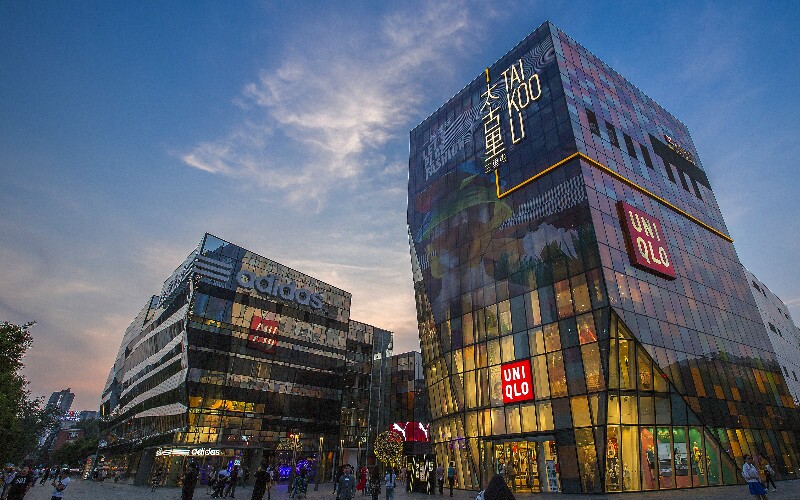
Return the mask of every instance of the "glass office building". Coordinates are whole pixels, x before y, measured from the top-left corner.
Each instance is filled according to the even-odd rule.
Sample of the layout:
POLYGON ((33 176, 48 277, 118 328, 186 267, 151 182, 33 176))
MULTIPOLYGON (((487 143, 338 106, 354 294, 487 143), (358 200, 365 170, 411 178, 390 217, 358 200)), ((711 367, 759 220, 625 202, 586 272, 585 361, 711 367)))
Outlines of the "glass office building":
POLYGON ((378 429, 385 427, 382 400, 372 394, 380 394, 391 354, 392 332, 349 319, 352 294, 206 233, 197 247, 166 281, 160 294, 151 298, 126 331, 101 399, 104 436, 101 451, 109 465, 120 468, 138 483, 145 483, 154 468, 165 468, 164 483, 175 484, 187 459, 200 461, 202 481, 215 469, 236 464, 255 470, 263 458, 276 464, 283 479, 289 477, 292 462, 310 469, 321 480, 330 475, 335 465, 343 460, 362 463, 378 429))
POLYGON ((438 462, 455 461, 459 488, 481 490, 495 473, 503 473, 514 490, 530 492, 613 492, 701 487, 737 483, 744 454, 755 454, 760 465, 768 459, 785 478, 797 477, 800 457, 797 452, 800 417, 762 323, 745 274, 686 126, 603 62, 550 23, 545 23, 410 132, 408 221, 421 345, 432 415, 431 431, 438 462))

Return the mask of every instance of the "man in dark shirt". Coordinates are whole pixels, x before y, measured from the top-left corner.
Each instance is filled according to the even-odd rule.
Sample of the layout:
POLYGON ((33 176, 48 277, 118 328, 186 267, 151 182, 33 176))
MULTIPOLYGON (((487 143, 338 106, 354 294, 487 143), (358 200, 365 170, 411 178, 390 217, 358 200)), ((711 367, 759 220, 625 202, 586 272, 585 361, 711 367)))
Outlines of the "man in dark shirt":
POLYGON ((338 485, 338 496, 339 500, 353 500, 355 493, 355 480, 352 474, 352 470, 351 466, 347 465, 344 470, 344 474, 340 477, 338 485))
POLYGON ((187 470, 184 475, 182 482, 182 493, 181 500, 192 500, 198 477, 198 466, 195 462, 191 462, 187 470))
POLYGON ((7 492, 7 500, 22 500, 23 498, 34 482, 33 476, 30 472, 29 467, 23 466, 21 470, 15 476, 9 485, 7 492))
POLYGON ((262 500, 267 487, 268 477, 267 466, 267 462, 263 462, 259 468, 254 475, 254 482, 252 495, 250 500, 262 500))

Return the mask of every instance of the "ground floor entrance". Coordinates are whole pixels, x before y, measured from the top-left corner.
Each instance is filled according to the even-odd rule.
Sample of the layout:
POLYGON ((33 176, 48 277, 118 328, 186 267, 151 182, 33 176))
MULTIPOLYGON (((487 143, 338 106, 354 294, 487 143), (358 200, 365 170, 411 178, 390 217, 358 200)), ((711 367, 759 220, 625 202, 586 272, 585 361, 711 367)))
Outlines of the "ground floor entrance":
POLYGON ((536 437, 514 438, 486 441, 483 450, 484 456, 483 487, 487 486, 490 479, 496 474, 503 476, 511 491, 523 493, 560 492, 559 466, 555 439, 551 436, 536 437))

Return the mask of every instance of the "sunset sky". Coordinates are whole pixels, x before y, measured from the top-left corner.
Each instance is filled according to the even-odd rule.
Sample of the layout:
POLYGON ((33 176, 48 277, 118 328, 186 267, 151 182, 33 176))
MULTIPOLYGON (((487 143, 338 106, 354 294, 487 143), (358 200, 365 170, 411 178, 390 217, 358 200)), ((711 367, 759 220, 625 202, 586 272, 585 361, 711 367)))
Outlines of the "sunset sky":
POLYGON ((353 293, 352 318, 396 331, 395 353, 418 348, 405 215, 409 131, 544 21, 552 21, 688 125, 743 263, 785 301, 796 320, 800 317, 800 227, 796 204, 800 191, 799 7, 791 2, 733 3, 666 2, 644 8, 634 2, 360 2, 356 1, 228 2, 52 2, 8 0, 0 2, 0 293, 0 320, 37 322, 25 370, 34 396, 70 387, 77 395, 72 409, 94 409, 126 326, 207 231, 353 293))

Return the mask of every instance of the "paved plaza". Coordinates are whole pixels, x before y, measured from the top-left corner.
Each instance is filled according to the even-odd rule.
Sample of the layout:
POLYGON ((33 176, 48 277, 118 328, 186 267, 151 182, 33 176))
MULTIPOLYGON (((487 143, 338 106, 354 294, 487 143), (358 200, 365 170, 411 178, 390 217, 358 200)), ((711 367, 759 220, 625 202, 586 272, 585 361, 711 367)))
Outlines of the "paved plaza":
MULTIPOLYGON (((64 500, 97 500, 114 499, 137 500, 179 500, 181 496, 180 488, 158 488, 155 492, 151 492, 149 487, 139 487, 126 484, 109 482, 99 483, 79 480, 75 480, 66 491, 64 500)), ((587 500, 613 499, 622 500, 691 499, 695 500, 716 499, 747 499, 751 498, 745 485, 659 492, 613 494, 609 495, 569 495, 564 498, 587 500)), ((769 500, 800 500, 800 480, 778 482, 778 491, 769 493, 769 500)), ((334 500, 332 483, 319 484, 318 491, 314 491, 314 485, 309 485, 308 500, 334 500)), ((52 487, 37 486, 26 495, 25 500, 49 500, 52 492, 52 487)), ((395 500, 424 500, 431 497, 420 493, 407 493, 399 487, 395 494, 395 500)), ((282 484, 272 491, 271 500, 288 500, 286 485, 282 484)), ((243 500, 250 500, 252 492, 252 484, 238 488, 236 498, 243 500)), ((474 500, 476 492, 455 490, 453 500, 474 500)), ((207 500, 211 498, 205 486, 199 486, 195 491, 194 500, 207 500)), ((553 494, 517 494, 516 498, 532 500, 553 494)), ((371 498, 359 494, 355 500, 371 498)), ((445 495, 437 498, 449 498, 445 489, 445 495)), ((385 491, 379 499, 385 500, 385 491)))

